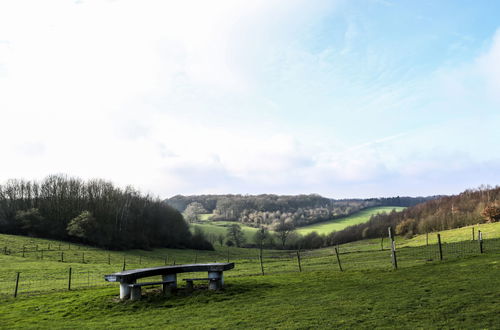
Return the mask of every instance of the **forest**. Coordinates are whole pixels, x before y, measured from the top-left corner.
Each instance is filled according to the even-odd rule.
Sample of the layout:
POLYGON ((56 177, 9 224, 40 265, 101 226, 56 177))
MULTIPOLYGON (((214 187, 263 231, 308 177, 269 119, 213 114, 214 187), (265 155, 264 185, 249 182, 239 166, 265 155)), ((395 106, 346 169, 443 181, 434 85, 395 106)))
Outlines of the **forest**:
POLYGON ((263 227, 271 228, 278 225, 283 220, 294 227, 304 226, 318 222, 345 217, 368 207, 381 206, 411 206, 437 197, 402 197, 359 199, 329 199, 316 194, 290 196, 285 195, 261 194, 263 195, 209 195, 187 196, 178 195, 164 201, 186 215, 190 213, 185 210, 197 209, 196 213, 213 213, 212 220, 236 221, 254 227, 263 227))
POLYGON ((367 238, 375 238, 387 235, 387 230, 389 226, 395 229, 396 234, 410 237, 414 235, 443 230, 456 228, 479 223, 500 221, 500 187, 481 186, 476 189, 469 189, 457 195, 440 197, 407 208, 400 212, 383 213, 372 216, 368 222, 349 227, 341 231, 331 233, 326 240, 331 244, 341 244, 367 238))
POLYGON ((188 225, 179 212, 156 197, 142 194, 130 186, 123 189, 115 186, 110 182, 100 179, 95 179, 87 181, 63 175, 51 175, 40 181, 12 179, 0 186, 0 233, 18 234, 80 242, 112 249, 119 249, 165 247, 207 249, 213 249, 212 245, 200 234, 191 234, 188 225))

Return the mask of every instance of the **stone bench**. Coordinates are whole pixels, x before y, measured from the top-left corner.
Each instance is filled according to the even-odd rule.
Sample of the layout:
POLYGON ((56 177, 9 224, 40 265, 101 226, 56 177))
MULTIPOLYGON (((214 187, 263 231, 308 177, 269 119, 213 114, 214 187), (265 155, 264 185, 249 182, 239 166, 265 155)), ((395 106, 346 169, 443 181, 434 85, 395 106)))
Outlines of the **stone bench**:
POLYGON ((146 268, 140 269, 128 270, 104 276, 105 280, 111 282, 120 282, 120 299, 125 299, 131 296, 131 291, 135 290, 134 298, 139 291, 139 298, 140 296, 140 287, 147 285, 143 283, 136 283, 137 279, 156 276, 161 276, 161 281, 151 283, 167 285, 168 289, 172 290, 177 288, 177 273, 196 272, 208 272, 209 289, 214 290, 221 289, 224 284, 223 272, 234 268, 234 263, 208 263, 206 264, 192 264, 146 268), (139 289, 134 289, 136 287, 139 289))

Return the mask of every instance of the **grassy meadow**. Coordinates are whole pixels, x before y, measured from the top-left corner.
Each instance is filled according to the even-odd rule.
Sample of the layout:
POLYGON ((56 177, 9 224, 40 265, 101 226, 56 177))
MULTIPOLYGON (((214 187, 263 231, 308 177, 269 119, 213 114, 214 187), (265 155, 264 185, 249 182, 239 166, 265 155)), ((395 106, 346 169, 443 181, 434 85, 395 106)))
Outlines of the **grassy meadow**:
MULTIPOLYGON (((439 263, 436 245, 428 245, 419 235, 411 239, 397 237, 399 269, 394 271, 391 263, 388 240, 384 239, 384 250, 381 249, 381 240, 367 240, 340 245, 341 273, 332 247, 301 252, 301 273, 295 251, 264 250, 265 277, 261 275, 257 249, 230 248, 217 246, 215 251, 200 251, 177 249, 165 249, 118 251, 108 251, 82 245, 11 235, 0 235, 0 318, 0 328, 119 328, 130 327, 173 328, 224 328, 273 327, 277 328, 360 327, 439 328, 468 327, 491 328, 499 322, 499 315, 492 313, 499 295, 499 279, 500 240, 492 240, 496 245, 485 242, 485 254, 479 255, 477 241, 471 241, 471 227, 441 232, 445 259, 439 263), (136 302, 121 302, 117 300, 118 284, 104 282, 103 275, 122 270, 124 259, 128 269, 183 263, 225 261, 229 258, 236 263, 235 269, 226 273, 226 289, 220 292, 208 292, 205 285, 199 285, 192 294, 185 291, 181 279, 189 274, 179 277, 180 291, 169 299, 162 298, 155 287, 146 291, 143 300, 136 302), (17 272, 21 272, 18 298, 12 297, 17 272), (72 268, 72 291, 68 291, 68 269, 72 268)), ((484 234, 484 238, 500 238, 500 223, 476 225, 484 234)))
POLYGON ((306 234, 315 231, 319 234, 327 234, 333 231, 339 231, 349 226, 350 226, 366 222, 369 220, 372 215, 385 212, 390 212, 393 210, 400 211, 404 209, 404 207, 389 207, 386 206, 382 207, 374 207, 365 209, 346 217, 331 220, 313 224, 311 225, 300 227, 296 231, 301 234, 306 234))
POLYGON ((393 271, 389 269, 343 272, 328 270, 227 278, 225 290, 218 292, 211 292, 202 288, 195 289, 194 293, 188 293, 181 288, 175 296, 166 299, 153 289, 139 302, 117 301, 118 286, 50 293, 45 295, 4 299, 0 304, 0 328, 6 329, 21 328, 96 328, 100 329, 139 328, 221 328, 225 329, 244 328, 355 328, 392 327, 408 329, 421 328, 496 328, 500 322, 497 303, 500 299, 499 287, 500 264, 497 255, 484 255, 477 257, 430 264, 393 271))
POLYGON ((222 235, 225 237, 227 233, 229 227, 234 224, 238 224, 240 225, 245 238, 246 242, 253 242, 253 238, 258 229, 253 227, 248 226, 237 222, 229 221, 206 221, 203 223, 197 223, 191 225, 192 230, 197 227, 203 230, 204 233, 208 235, 215 235, 217 236, 222 235))

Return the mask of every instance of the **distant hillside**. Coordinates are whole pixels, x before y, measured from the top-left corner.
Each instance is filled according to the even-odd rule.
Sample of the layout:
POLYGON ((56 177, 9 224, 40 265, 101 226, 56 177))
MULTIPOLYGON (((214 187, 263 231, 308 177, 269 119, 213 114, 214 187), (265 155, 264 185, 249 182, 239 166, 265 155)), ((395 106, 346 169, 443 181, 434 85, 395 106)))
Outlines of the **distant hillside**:
POLYGON ((356 199, 345 199, 339 200, 326 198, 316 194, 288 196, 290 195, 283 195, 262 194, 264 195, 204 195, 186 196, 178 195, 164 201, 183 213, 189 205, 196 203, 208 213, 214 213, 213 220, 237 221, 255 227, 262 226, 271 227, 280 221, 284 221, 296 227, 307 225, 323 221, 335 219, 347 216, 366 208, 380 206, 396 206, 409 207, 430 200, 437 197, 403 197, 356 199))
POLYGON ((335 233, 331 239, 337 243, 344 243, 366 238, 374 238, 387 235, 387 228, 390 226, 394 228, 397 234, 409 236, 430 232, 456 228, 488 221, 498 221, 500 217, 500 187, 493 188, 483 186, 476 189, 469 189, 457 195, 442 197, 409 207, 402 211, 375 215, 366 223, 352 226, 335 233), (485 209, 490 210, 490 219, 486 219, 485 209))

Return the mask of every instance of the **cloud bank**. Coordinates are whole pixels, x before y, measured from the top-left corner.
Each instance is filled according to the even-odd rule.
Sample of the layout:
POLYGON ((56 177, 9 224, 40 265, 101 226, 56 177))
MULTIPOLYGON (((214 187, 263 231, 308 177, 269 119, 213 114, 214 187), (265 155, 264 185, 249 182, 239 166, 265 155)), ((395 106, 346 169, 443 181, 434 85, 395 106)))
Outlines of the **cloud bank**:
POLYGON ((497 150, 500 98, 500 31, 491 37, 487 46, 473 59, 454 65, 439 65, 422 74, 400 73, 383 54, 358 45, 366 38, 366 26, 344 14, 343 3, 294 1, 192 1, 174 2, 152 1, 82 1, 74 3, 66 1, 5 1, 0 6, 0 149, 3 155, 0 164, 0 181, 15 177, 40 178, 52 173, 65 173, 86 178, 103 177, 122 185, 131 184, 164 197, 179 193, 318 193, 333 197, 363 197, 387 195, 423 195, 455 192, 484 183, 495 184, 500 181, 500 157, 491 150, 497 150), (337 27, 323 24, 324 20, 341 21, 343 16, 347 22, 337 27))

